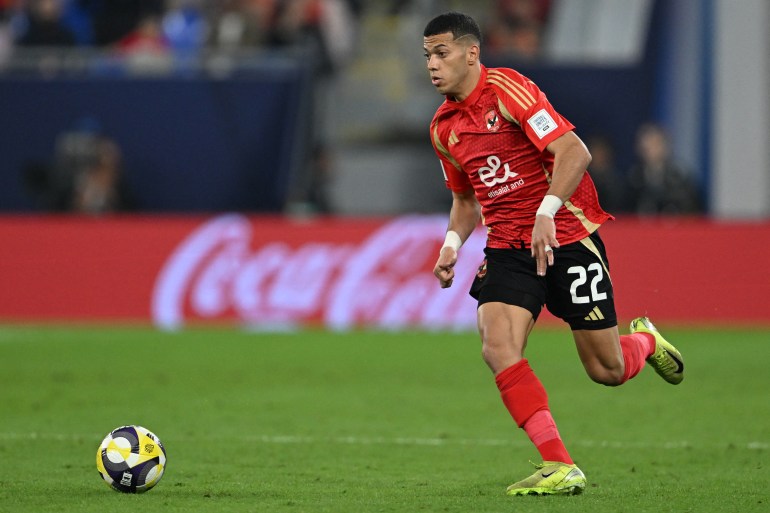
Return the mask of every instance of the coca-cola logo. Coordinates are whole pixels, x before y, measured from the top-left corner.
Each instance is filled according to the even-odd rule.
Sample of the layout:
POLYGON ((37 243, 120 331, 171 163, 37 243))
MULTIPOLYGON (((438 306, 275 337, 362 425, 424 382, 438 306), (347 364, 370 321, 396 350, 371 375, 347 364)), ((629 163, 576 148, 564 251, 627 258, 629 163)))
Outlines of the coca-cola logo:
POLYGON ((179 328, 192 320, 235 320, 243 324, 264 328, 274 328, 319 323, 334 329, 368 326, 391 330, 406 327, 469 329, 475 327, 475 302, 466 294, 482 256, 485 233, 481 228, 464 244, 456 269, 456 281, 451 289, 441 289, 432 272, 446 228, 446 216, 408 216, 396 218, 371 233, 366 239, 342 242, 311 240, 293 246, 282 240, 263 240, 255 236, 254 224, 243 215, 229 214, 212 219, 187 237, 168 258, 157 278, 152 298, 152 316, 157 326, 167 329, 179 328))

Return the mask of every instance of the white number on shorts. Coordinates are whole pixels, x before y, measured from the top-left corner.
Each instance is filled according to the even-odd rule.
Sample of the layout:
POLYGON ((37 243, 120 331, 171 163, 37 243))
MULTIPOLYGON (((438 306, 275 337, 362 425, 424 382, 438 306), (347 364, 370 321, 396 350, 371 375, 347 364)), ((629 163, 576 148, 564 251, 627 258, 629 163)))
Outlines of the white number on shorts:
POLYGON ((597 289, 598 284, 603 278, 603 272, 601 263, 593 263, 586 268, 579 266, 570 267, 567 271, 570 274, 577 274, 578 276, 572 283, 570 287, 570 291, 572 298, 572 302, 576 304, 584 304, 592 301, 596 302, 607 298, 607 294, 603 292, 599 293, 597 289), (577 288, 586 283, 588 275, 588 271, 592 271, 596 273, 590 283, 591 297, 577 295, 577 288))

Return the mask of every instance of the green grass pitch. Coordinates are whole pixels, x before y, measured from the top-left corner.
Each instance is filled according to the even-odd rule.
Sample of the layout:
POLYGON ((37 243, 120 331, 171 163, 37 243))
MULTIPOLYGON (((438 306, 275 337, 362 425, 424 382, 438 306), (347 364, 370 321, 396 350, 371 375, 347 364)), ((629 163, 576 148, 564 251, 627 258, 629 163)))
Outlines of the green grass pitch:
POLYGON ((0 326, 0 512, 21 512, 379 512, 735 512, 770 511, 770 480, 767 463, 770 433, 770 330, 663 328, 663 333, 681 349, 687 363, 686 380, 678 387, 666 384, 649 368, 623 387, 611 389, 592 383, 583 372, 567 329, 537 329, 529 341, 528 358, 549 392, 552 410, 571 454, 588 476, 586 493, 571 497, 506 497, 504 487, 534 471, 527 460, 538 461, 538 455, 504 410, 491 375, 481 360, 478 337, 475 333, 347 332, 252 333, 234 330, 197 328, 170 334, 142 328, 0 326), (124 495, 110 490, 97 474, 94 455, 101 440, 112 428, 137 423, 157 433, 169 454, 166 474, 156 488, 143 495, 124 495))

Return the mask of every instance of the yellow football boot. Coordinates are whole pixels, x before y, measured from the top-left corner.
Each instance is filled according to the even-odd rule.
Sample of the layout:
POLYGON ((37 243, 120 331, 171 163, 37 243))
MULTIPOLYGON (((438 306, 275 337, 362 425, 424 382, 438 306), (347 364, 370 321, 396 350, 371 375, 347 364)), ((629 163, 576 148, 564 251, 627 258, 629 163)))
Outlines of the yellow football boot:
POLYGON ((582 471, 574 464, 568 464, 560 462, 550 462, 546 461, 540 464, 534 464, 538 470, 531 476, 508 487, 506 491, 507 495, 549 495, 560 494, 569 495, 582 493, 586 485, 586 478, 582 471))
POLYGON ((630 325, 630 329, 631 333, 641 332, 650 334, 654 336, 656 342, 655 351, 646 360, 664 380, 675 385, 681 383, 683 379, 684 364, 683 359, 679 351, 662 336, 650 320, 646 317, 640 317, 633 320, 630 325))

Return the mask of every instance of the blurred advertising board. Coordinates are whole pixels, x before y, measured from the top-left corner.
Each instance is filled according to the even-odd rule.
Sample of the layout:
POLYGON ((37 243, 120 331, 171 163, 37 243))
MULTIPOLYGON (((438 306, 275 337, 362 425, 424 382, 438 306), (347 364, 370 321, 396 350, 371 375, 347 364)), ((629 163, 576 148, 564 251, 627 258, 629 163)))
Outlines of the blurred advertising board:
MULTIPOLYGON (((221 324, 269 330, 311 326, 345 329, 361 327, 392 330, 405 328, 475 330, 475 302, 466 293, 482 259, 485 231, 480 227, 462 248, 453 287, 441 290, 431 272, 446 230, 446 216, 408 216, 379 219, 329 218, 302 220, 288 218, 225 214, 217 216, 124 216, 100 218, 57 216, 0 216, 0 322, 117 322, 151 324, 164 329, 177 329, 188 325, 221 324)), ((620 323, 639 315, 649 315, 658 322, 729 324, 770 324, 770 310, 764 298, 770 291, 770 270, 759 261, 736 260, 736 248, 770 248, 770 222, 720 223, 703 220, 657 220, 617 219, 600 230, 608 249, 620 323)), ((544 313, 542 322, 559 322, 544 313)))

